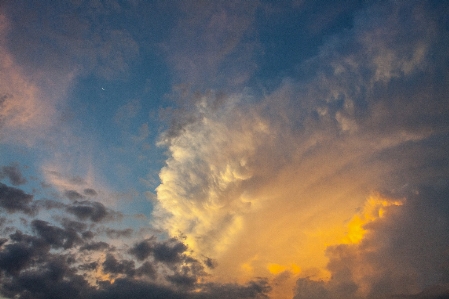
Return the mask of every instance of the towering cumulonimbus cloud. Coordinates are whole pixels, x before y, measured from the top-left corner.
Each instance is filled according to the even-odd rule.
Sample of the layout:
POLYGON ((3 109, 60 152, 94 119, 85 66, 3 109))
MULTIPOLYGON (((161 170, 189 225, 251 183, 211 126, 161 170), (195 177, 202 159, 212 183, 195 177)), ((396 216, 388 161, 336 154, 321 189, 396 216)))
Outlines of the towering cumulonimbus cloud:
POLYGON ((268 135, 266 124, 256 115, 250 111, 246 115, 236 106, 240 100, 239 95, 216 109, 206 96, 196 103, 198 113, 194 116, 195 120, 184 127, 178 132, 172 132, 164 137, 161 142, 169 147, 171 158, 167 161, 167 165, 160 173, 162 183, 157 190, 160 204, 156 213, 157 221, 163 223, 163 228, 168 228, 174 234, 178 233, 185 234, 188 242, 193 249, 212 253, 220 250, 239 229, 242 215, 251 208, 251 201, 243 198, 243 183, 253 176, 251 168, 251 159, 262 139, 268 135), (191 233, 197 234, 200 239, 193 239, 191 233), (167 219, 166 214, 170 214, 167 219))
MULTIPOLYGON (((317 298, 321 295, 306 295, 308 286, 316 294, 334 294, 329 298, 350 298, 346 296, 382 298, 386 295, 412 294, 428 285, 442 282, 443 269, 435 270, 436 265, 418 259, 415 266, 406 265, 412 256, 425 256, 418 248, 407 247, 408 258, 395 257, 400 253, 387 246, 402 233, 411 234, 409 241, 419 237, 422 229, 410 230, 405 223, 417 210, 418 205, 433 204, 420 188, 436 189, 439 206, 448 180, 447 130, 449 110, 447 77, 447 28, 440 25, 447 22, 438 5, 396 2, 375 3, 357 15, 352 29, 328 41, 317 56, 304 63, 300 70, 313 76, 305 81, 285 80, 278 89, 257 101, 252 93, 226 95, 224 100, 212 93, 193 97, 193 111, 186 121, 162 137, 161 143, 167 146, 170 155, 160 173, 161 184, 157 189, 156 220, 174 236, 184 236, 187 244, 197 254, 216 259, 217 263, 214 274, 221 279, 244 279, 255 275, 277 277, 277 282, 292 280, 292 276, 303 277, 297 284, 296 298, 317 298), (375 206, 375 217, 351 222, 372 195, 382 192, 375 206), (384 260, 393 259, 404 269, 395 271, 384 260), (351 292, 339 294, 329 286, 346 289, 351 292), (398 278, 386 282, 387 273, 396 273, 398 278), (368 232, 358 237, 348 235, 353 231, 368 232), (382 247, 367 247, 374 238, 382 247), (406 198, 400 205, 390 198, 406 198), (435 279, 423 278, 430 274, 435 279)), ((422 226, 445 225, 449 216, 443 213, 439 224, 433 224, 421 214, 422 226)), ((439 250, 430 252, 429 260, 447 260, 439 250)), ((438 248, 448 248, 438 229, 438 248)))

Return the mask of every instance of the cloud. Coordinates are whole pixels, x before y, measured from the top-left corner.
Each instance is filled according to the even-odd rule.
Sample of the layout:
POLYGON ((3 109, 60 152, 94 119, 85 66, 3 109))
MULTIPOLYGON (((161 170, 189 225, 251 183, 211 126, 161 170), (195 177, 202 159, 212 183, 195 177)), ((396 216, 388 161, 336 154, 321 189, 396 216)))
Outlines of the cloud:
POLYGON ((80 246, 80 250, 85 250, 89 251, 93 250, 98 251, 104 251, 104 250, 109 248, 109 244, 105 242, 99 241, 101 242, 97 242, 86 244, 81 247, 80 246))
POLYGON ((123 229, 120 230, 116 229, 107 228, 106 231, 107 236, 114 239, 125 237, 129 237, 132 235, 133 231, 133 230, 129 228, 123 229))
POLYGON ((0 168, 0 179, 2 179, 6 177, 10 180, 11 184, 15 185, 16 186, 24 184, 28 181, 23 177, 19 167, 17 164, 12 164, 8 166, 4 166, 0 168))
POLYGON ((33 195, 28 194, 19 189, 12 187, 10 187, 4 184, 0 183, 0 206, 8 212, 10 213, 17 212, 22 212, 28 214, 32 214, 33 212, 31 208, 30 204, 33 198, 33 195))
POLYGON ((428 293, 429 298, 437 298, 437 295, 430 295, 432 289, 437 293, 448 295, 447 288, 441 287, 448 282, 447 274, 449 263, 449 257, 446 251, 449 246, 447 232, 448 206, 443 200, 447 195, 448 190, 447 186, 443 188, 421 187, 416 193, 407 195, 407 201, 400 207, 387 207, 384 211, 383 216, 365 225, 366 234, 360 243, 330 246, 327 250, 329 261, 327 268, 331 271, 332 278, 328 281, 314 281, 307 278, 301 278, 297 283, 296 298, 422 298, 426 298, 424 293, 428 293), (428 287, 426 292, 420 292, 428 287))
POLYGON ((68 206, 66 209, 67 212, 75 215, 78 219, 83 220, 89 220, 94 222, 98 222, 106 220, 110 220, 122 216, 121 213, 115 212, 108 209, 102 204, 98 202, 90 201, 83 201, 79 202, 77 201, 72 205, 68 206))
POLYGON ((98 194, 95 190, 90 188, 87 188, 83 190, 84 195, 95 197, 94 196, 98 195, 98 194))
POLYGON ((198 298, 257 298, 269 298, 268 293, 270 292, 271 288, 266 280, 262 279, 255 279, 257 280, 250 281, 246 284, 242 285, 234 284, 226 284, 220 285, 214 284, 210 284, 204 289, 204 293, 199 293, 198 298))
POLYGON ((48 244, 57 249, 63 247, 61 248, 67 249, 73 247, 76 243, 80 243, 81 239, 77 232, 72 228, 64 229, 54 226, 50 225, 48 222, 40 220, 33 220, 31 223, 32 228, 36 233, 40 237, 48 244))
MULTIPOLYGON (((28 183, 15 163, 0 168, 0 178, 8 180, 13 187, 0 183, 0 205, 2 209, 0 245, 0 294, 9 298, 274 298, 348 298, 361 299, 446 297, 449 283, 448 230, 449 109, 447 3, 428 1, 385 1, 367 4, 355 14, 353 25, 334 35, 325 37, 317 55, 292 68, 297 78, 285 78, 278 86, 262 92, 256 87, 244 87, 256 71, 260 46, 255 25, 261 3, 189 1, 176 4, 155 4, 146 19, 169 12, 170 26, 161 29, 156 40, 169 33, 159 44, 178 84, 168 97, 175 99, 180 109, 173 108, 170 127, 160 135, 159 145, 167 149, 151 217, 151 227, 135 228, 136 219, 111 209, 108 192, 96 182, 89 145, 74 139, 70 129, 55 121, 76 78, 94 75, 101 80, 124 79, 142 47, 134 40, 148 31, 124 29, 144 2, 74 1, 55 5, 46 2, 32 11, 22 2, 6 1, 0 12, 0 87, 0 137, 3 142, 23 142, 38 156, 40 147, 51 148, 47 155, 56 162, 42 166, 45 179, 53 189, 41 197, 39 192, 28 193, 34 181, 22 189, 16 187, 28 183), (45 146, 34 141, 43 137, 45 146)), ((112 120, 125 127, 138 118, 139 109, 148 105, 137 100, 120 107, 112 120)), ((326 9, 308 28, 318 33, 335 21, 336 15, 347 9, 338 3, 326 9)), ((149 123, 143 120, 138 135, 127 139, 139 142, 151 137, 149 123)), ((302 3, 306 10, 317 4, 302 3)), ((352 0, 347 6, 357 6, 352 0)))
MULTIPOLYGON (((77 4, 69 2, 57 7, 46 1, 32 8, 40 13, 34 14, 30 8, 8 1, 4 4, 4 10, 14 21, 11 27, 12 32, 16 36, 8 43, 21 65, 26 65, 29 71, 42 70, 52 75, 56 74, 64 76, 71 72, 84 75, 94 74, 98 77, 109 80, 127 76, 130 62, 137 57, 140 48, 128 30, 121 28, 111 28, 108 23, 112 17, 126 17, 126 9, 116 2, 116 7, 111 7, 107 5, 91 6, 89 2, 77 4), (41 40, 47 40, 47 43, 42 43, 41 40), (53 20, 50 22, 43 21, 49 19, 53 20), (38 56, 42 59, 32 59, 38 56), (73 14, 76 9, 77 13, 73 14)), ((57 78, 52 78, 53 82, 58 82, 57 78)))
POLYGON ((154 239, 147 239, 135 244, 134 245, 130 250, 130 253, 134 255, 137 259, 141 261, 147 259, 145 258, 149 257, 152 252, 153 248, 153 244, 154 239))
POLYGON ((77 192, 78 191, 72 190, 68 190, 64 192, 64 195, 69 199, 73 201, 80 200, 80 199, 84 199, 84 196, 77 192))
MULTIPOLYGON (((2 280, 0 287, 0 294, 7 297, 30 298, 118 298, 125 295, 131 298, 197 298, 220 298, 222 290, 235 294, 234 298, 263 298, 269 287, 260 282, 252 282, 247 285, 235 285, 204 283, 203 279, 206 275, 203 264, 199 261, 188 255, 189 249, 182 241, 174 239, 161 239, 155 236, 139 239, 132 229, 117 229, 103 226, 98 227, 96 223, 105 219, 114 213, 99 203, 87 201, 73 201, 67 204, 51 199, 42 199, 33 201, 33 197, 19 189, 2 185, 3 191, 9 194, 17 194, 27 199, 18 206, 8 207, 12 212, 33 210, 34 219, 27 221, 15 218, 13 214, 7 214, 3 222, 17 226, 3 229, 0 248, 0 273, 2 280), (109 239, 110 235, 115 238, 134 237, 135 243, 131 248, 123 241, 109 239), (71 214, 84 222, 71 219, 71 214)), ((115 222, 113 227, 120 227, 119 223, 115 222)))
POLYGON ((31 269, 28 271, 22 273, 16 278, 12 280, 7 280, 3 285, 2 292, 7 296, 12 296, 17 295, 23 297, 32 294, 33 298, 80 298, 90 288, 82 276, 76 275, 70 265, 64 257, 60 256, 61 257, 50 257, 42 263, 40 263, 40 269, 31 269))
POLYGON ((24 143, 33 142, 32 134, 41 134, 43 129, 49 129, 55 110, 51 102, 46 100, 39 87, 32 79, 26 76, 9 51, 5 46, 7 35, 9 28, 9 22, 3 11, 0 11, 0 67, 2 71, 0 75, 0 137, 3 142, 6 140, 24 142, 24 143))
MULTIPOLYGON (((161 183, 157 189, 157 202, 154 213, 154 222, 174 236, 184 236, 186 244, 197 253, 216 259, 218 265, 212 272, 217 280, 231 276, 243 280, 256 276, 274 277, 280 273, 271 269, 285 269, 293 275, 310 275, 315 280, 328 280, 333 272, 328 263, 332 246, 341 244, 346 234, 347 224, 373 192, 379 191, 391 194, 407 193, 407 199, 423 185, 447 184, 447 132, 449 116, 446 81, 449 74, 440 62, 449 60, 445 48, 449 37, 439 5, 387 1, 370 5, 356 15, 353 28, 326 40, 318 55, 297 68, 308 75, 304 80, 285 79, 276 90, 257 101, 251 92, 224 95, 225 100, 218 101, 218 93, 181 94, 191 104, 181 120, 160 139, 170 154, 160 173, 161 183)), ((317 293, 327 289, 325 285, 311 283, 306 287, 317 293)), ((389 278, 399 293, 402 282, 389 278)), ((385 265, 377 270, 386 276, 390 268, 385 265)), ((389 234, 386 229, 379 243, 387 242, 389 234)), ((403 270, 421 273, 430 273, 421 268, 403 270)), ((419 289, 433 282, 411 284, 419 289)), ((343 288, 352 293, 354 285, 349 284, 343 288)), ((423 252, 415 251, 414 256, 426 256, 423 252)), ((401 266, 411 262, 399 259, 401 266)), ((434 234, 441 241, 442 234, 434 234)), ((402 231, 408 237, 405 225, 402 231)), ((383 259, 381 254, 372 258, 383 259)))
MULTIPOLYGON (((41 170, 47 184, 56 190, 62 196, 73 202, 78 201, 86 201, 93 198, 102 204, 109 205, 117 201, 117 195, 107 189, 109 189, 99 182, 99 176, 94 172, 95 166, 90 161, 89 155, 78 157, 71 157, 70 161, 66 161, 67 155, 60 152, 55 152, 51 162, 46 162, 41 166, 41 170), (78 172, 83 174, 81 175, 73 175, 78 172), (64 171, 59 171, 60 169, 64 169, 64 171)), ((71 150, 67 149, 69 152, 68 156, 71 156, 71 150)))
MULTIPOLYGON (((203 274, 201 264, 186 255, 179 255, 187 249, 180 242, 173 240, 160 241, 155 238, 150 238, 153 250, 153 259, 142 262, 133 259, 133 255, 123 256, 124 250, 112 250, 109 244, 102 241, 87 243, 79 237, 85 228, 78 227, 79 232, 70 227, 61 228, 43 220, 35 219, 30 224, 30 234, 17 231, 4 240, 0 250, 0 271, 2 278, 0 293, 5 297, 58 298, 121 298, 125 296, 133 299, 142 298, 221 298, 223 294, 232 294, 234 298, 266 298, 265 294, 269 289, 265 281, 255 281, 245 285, 201 283, 199 279, 203 274), (162 249, 167 249, 169 253, 163 253, 162 249), (105 254, 96 255, 93 251, 105 254)), ((98 238, 95 234, 91 238, 98 238)))
POLYGON ((124 260, 118 261, 113 255, 109 254, 106 257, 106 259, 103 264, 103 269, 106 273, 117 274, 125 274, 131 277, 134 273, 135 264, 134 261, 128 260, 124 260))
POLYGON ((181 242, 174 239, 171 239, 165 242, 156 244, 153 249, 155 260, 166 263, 176 263, 180 262, 182 258, 182 254, 187 250, 187 246, 181 242))
MULTIPOLYGON (((59 109, 66 103, 67 93, 74 80, 76 71, 72 68, 63 68, 59 65, 55 65, 53 69, 42 66, 33 67, 32 63, 27 64, 20 55, 25 51, 40 48, 42 43, 36 48, 25 42, 33 43, 34 36, 23 43, 18 45, 14 43, 25 37, 24 32, 15 32, 18 28, 15 18, 11 12, 11 2, 7 1, 2 6, 0 13, 0 67, 2 71, 0 75, 0 137, 2 143, 24 144, 30 146, 43 139, 47 141, 54 141, 54 135, 48 132, 56 133, 62 127, 54 128, 61 123, 59 109)), ((22 29, 28 25, 37 28, 28 21, 19 24, 22 29)), ((42 57, 40 52, 32 57, 42 57)), ((50 59, 46 62, 56 60, 50 59)))
POLYGON ((257 2, 234 1, 230 2, 223 1, 212 3, 208 3, 200 1, 183 1, 178 8, 183 17, 179 18, 177 24, 172 30, 167 42, 162 43, 162 48, 166 54, 168 62, 175 71, 175 78, 179 78, 181 82, 201 89, 205 87, 216 86, 234 87, 243 85, 250 77, 256 68, 254 56, 257 50, 258 43, 253 37, 253 24, 257 7, 257 2))
POLYGON ((171 239, 164 242, 159 242, 154 238, 150 238, 137 243, 128 251, 140 261, 144 260, 151 256, 153 257, 155 261, 161 262, 169 264, 176 264, 185 259, 185 253, 187 249, 186 245, 179 241, 175 239, 171 239))

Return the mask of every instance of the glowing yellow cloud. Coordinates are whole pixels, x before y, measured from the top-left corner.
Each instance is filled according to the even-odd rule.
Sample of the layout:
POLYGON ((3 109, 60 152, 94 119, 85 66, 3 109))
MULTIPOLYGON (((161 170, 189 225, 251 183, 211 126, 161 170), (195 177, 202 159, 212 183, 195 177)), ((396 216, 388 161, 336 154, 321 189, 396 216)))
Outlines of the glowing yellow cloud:
POLYGON ((366 233, 365 225, 378 219, 383 217, 385 213, 385 208, 391 206, 399 206, 403 204, 403 200, 392 200, 383 198, 379 195, 371 195, 367 200, 361 213, 354 216, 351 220, 348 225, 348 231, 347 235, 343 238, 342 243, 345 244, 351 244, 358 243, 362 240, 366 233))
POLYGON ((277 275, 285 271, 289 271, 294 274, 297 274, 301 272, 301 270, 299 266, 295 264, 294 263, 288 266, 274 263, 269 263, 271 264, 268 264, 267 268, 271 274, 277 275))
MULTIPOLYGON (((197 121, 188 124, 176 135, 166 140, 170 155, 160 173, 161 184, 157 188, 157 201, 154 214, 156 224, 173 236, 182 235, 187 245, 197 257, 207 256, 218 261, 209 278, 222 282, 244 282, 255 277, 267 277, 277 281, 278 288, 293 289, 292 285, 297 277, 307 277, 318 280, 330 279, 330 274, 326 267, 329 261, 326 252, 329 246, 360 242, 366 233, 364 225, 381 218, 387 207, 401 203, 376 196, 367 198, 369 191, 379 185, 380 178, 393 170, 394 166, 372 162, 372 155, 415 137, 406 135, 383 137, 378 141, 357 132, 336 137, 330 127, 313 127, 313 132, 292 131, 283 128, 283 120, 272 121, 264 120, 257 109, 235 108, 235 99, 230 99, 230 103, 220 110, 208 108, 206 101, 199 103, 197 121)), ((292 293, 282 292, 277 298, 292 298, 292 293)), ((277 94, 271 100, 278 104, 281 95, 277 94)))

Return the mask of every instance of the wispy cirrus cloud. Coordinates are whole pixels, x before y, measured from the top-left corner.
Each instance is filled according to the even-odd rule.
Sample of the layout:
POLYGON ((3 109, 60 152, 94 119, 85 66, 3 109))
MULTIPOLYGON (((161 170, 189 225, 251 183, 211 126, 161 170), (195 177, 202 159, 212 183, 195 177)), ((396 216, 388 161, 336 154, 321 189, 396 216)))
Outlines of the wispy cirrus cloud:
POLYGON ((257 67, 255 60, 258 50, 258 41, 253 37, 255 16, 258 5, 257 1, 252 2, 238 1, 220 1, 215 3, 200 1, 182 1, 178 8, 182 17, 178 19, 178 23, 172 30, 168 40, 160 45, 166 54, 168 62, 173 68, 176 78, 180 83, 191 85, 195 88, 226 87, 242 87, 249 79, 257 67))

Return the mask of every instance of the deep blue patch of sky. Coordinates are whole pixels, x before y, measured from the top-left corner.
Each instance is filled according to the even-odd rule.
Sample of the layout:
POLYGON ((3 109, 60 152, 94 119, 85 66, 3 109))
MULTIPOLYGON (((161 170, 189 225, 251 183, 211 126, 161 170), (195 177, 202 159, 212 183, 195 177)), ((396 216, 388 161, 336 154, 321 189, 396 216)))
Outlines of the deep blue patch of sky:
POLYGON ((306 60, 315 56, 319 49, 328 38, 343 30, 352 28, 354 15, 362 6, 365 1, 361 0, 349 0, 344 3, 336 3, 324 1, 306 1, 298 7, 291 7, 287 10, 285 9, 280 13, 267 13, 266 11, 260 10, 257 16, 257 24, 258 32, 263 49, 262 61, 260 61, 258 71, 256 74, 256 81, 260 82, 269 91, 274 89, 279 86, 280 81, 288 77, 296 78, 302 75, 298 70, 298 66, 306 60))

